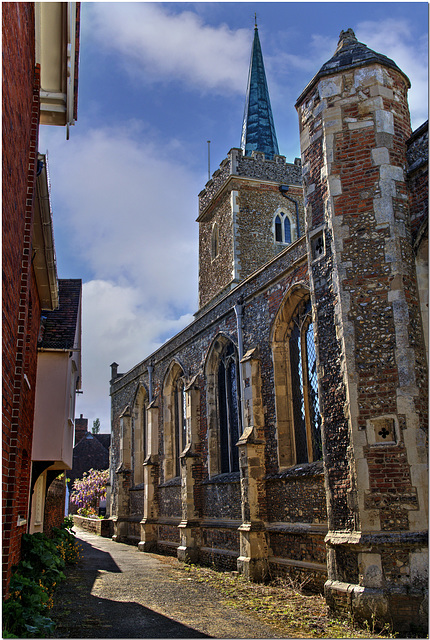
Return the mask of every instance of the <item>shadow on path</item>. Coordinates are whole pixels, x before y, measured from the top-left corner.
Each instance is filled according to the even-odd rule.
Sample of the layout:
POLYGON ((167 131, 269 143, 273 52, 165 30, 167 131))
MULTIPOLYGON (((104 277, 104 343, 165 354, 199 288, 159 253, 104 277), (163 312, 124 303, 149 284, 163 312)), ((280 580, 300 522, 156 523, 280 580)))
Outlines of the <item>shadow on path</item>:
MULTIPOLYGON (((67 579, 60 584, 55 596, 55 604, 50 613, 56 625, 54 638, 203 638, 211 637, 154 611, 136 602, 126 602, 98 597, 91 594, 95 581, 107 574, 122 574, 121 570, 110 553, 99 549, 80 539, 82 560, 78 565, 67 570, 67 579)), ((119 583, 116 597, 124 597, 124 593, 119 583)))

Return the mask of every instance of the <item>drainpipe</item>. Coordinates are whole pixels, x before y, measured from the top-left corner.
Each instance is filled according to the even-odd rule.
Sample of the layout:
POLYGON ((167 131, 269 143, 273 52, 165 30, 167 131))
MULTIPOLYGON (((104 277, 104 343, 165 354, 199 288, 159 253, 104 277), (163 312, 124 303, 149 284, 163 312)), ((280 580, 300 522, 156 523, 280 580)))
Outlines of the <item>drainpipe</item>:
POLYGON ((237 321, 238 348, 239 362, 239 383, 240 387, 241 407, 241 414, 242 432, 245 426, 244 421, 244 402, 243 369, 242 359, 243 357, 243 339, 242 328, 243 306, 243 299, 244 298, 240 297, 234 307, 235 312, 237 321))
POLYGON ((153 360, 151 360, 147 368, 149 381, 148 379, 148 383, 149 403, 151 403, 153 399, 153 385, 152 387, 153 378, 152 378, 154 366, 153 365, 153 360))
POLYGON ((294 199, 285 193, 289 190, 289 186, 285 185, 280 185, 279 188, 280 193, 287 199, 294 203, 295 205, 296 214, 297 234, 297 240, 300 236, 299 219, 298 205, 298 202, 294 199))

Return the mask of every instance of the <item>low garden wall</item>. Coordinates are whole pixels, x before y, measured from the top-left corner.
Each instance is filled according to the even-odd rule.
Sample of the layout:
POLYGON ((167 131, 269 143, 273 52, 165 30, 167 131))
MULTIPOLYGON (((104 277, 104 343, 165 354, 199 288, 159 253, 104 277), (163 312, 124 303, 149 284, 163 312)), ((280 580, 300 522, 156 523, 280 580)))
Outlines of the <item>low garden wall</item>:
POLYGON ((74 525, 79 528, 83 529, 89 532, 94 533, 103 537, 112 537, 113 531, 113 522, 108 519, 90 518, 74 515, 73 516, 74 525))

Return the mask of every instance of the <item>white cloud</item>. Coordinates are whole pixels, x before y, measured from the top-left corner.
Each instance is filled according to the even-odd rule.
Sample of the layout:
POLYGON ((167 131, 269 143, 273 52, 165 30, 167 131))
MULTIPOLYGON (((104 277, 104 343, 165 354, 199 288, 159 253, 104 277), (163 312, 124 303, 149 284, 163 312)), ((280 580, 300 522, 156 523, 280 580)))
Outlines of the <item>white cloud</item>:
MULTIPOLYGON (((415 38, 412 26, 408 21, 388 18, 382 21, 365 21, 358 23, 354 29, 357 39, 372 49, 392 59, 411 81, 411 88, 408 95, 413 130, 421 125, 428 117, 428 37, 415 38)), ((309 40, 306 55, 280 50, 277 55, 267 59, 267 68, 272 67, 275 81, 271 83, 271 92, 274 102, 291 98, 291 86, 297 86, 297 79, 302 78, 302 86, 297 89, 301 92, 323 64, 334 55, 338 39, 318 34, 311 34, 309 40)))
POLYGON ((411 82, 411 88, 409 92, 409 103, 413 130, 421 125, 428 117, 428 45, 427 38, 416 39, 409 22, 389 18, 379 22, 363 21, 357 25, 356 34, 358 39, 372 49, 385 55, 393 60, 397 65, 409 78, 411 82))
POLYGON ((83 375, 84 395, 78 398, 77 411, 92 419, 100 417, 104 430, 109 426, 109 366, 114 359, 119 363, 121 371, 127 370, 150 354, 167 337, 173 335, 191 321, 197 305, 197 194, 201 186, 177 152, 176 143, 160 145, 148 134, 137 136, 138 124, 132 123, 129 127, 87 130, 83 135, 77 128, 66 145, 53 129, 43 130, 41 148, 46 144, 49 149, 54 225, 67 230, 69 248, 73 246, 76 263, 84 280, 83 295, 83 375))
POLYGON ((50 144, 50 162, 54 188, 53 199, 58 209, 57 218, 61 215, 61 224, 66 225, 78 259, 90 272, 92 277, 133 285, 144 283, 148 300, 161 305, 167 300, 176 305, 195 306, 197 290, 195 271, 197 264, 197 194, 200 187, 192 174, 181 161, 181 156, 170 151, 167 145, 158 145, 146 135, 136 135, 136 125, 117 129, 93 129, 81 134, 77 128, 67 146, 50 144))
POLYGON ((108 280, 93 280, 83 284, 83 334, 82 338, 83 364, 83 394, 78 397, 77 414, 81 413, 89 419, 89 426, 96 417, 100 417, 103 433, 110 429, 110 412, 109 383, 111 372, 110 365, 115 361, 119 363, 119 370, 123 373, 156 350, 160 345, 160 336, 164 333, 173 335, 192 321, 192 314, 186 314, 176 319, 160 313, 160 309, 145 305, 145 292, 131 286, 121 286, 108 280))
POLYGON ((139 82, 149 82, 178 81, 200 91, 210 90, 225 94, 232 92, 244 92, 248 68, 251 34, 249 29, 231 30, 225 24, 215 27, 205 25, 200 17, 191 11, 175 13, 164 5, 144 2, 140 3, 92 3, 88 11, 87 22, 84 26, 105 50, 112 50, 120 54, 121 62, 132 76, 138 77, 139 82))

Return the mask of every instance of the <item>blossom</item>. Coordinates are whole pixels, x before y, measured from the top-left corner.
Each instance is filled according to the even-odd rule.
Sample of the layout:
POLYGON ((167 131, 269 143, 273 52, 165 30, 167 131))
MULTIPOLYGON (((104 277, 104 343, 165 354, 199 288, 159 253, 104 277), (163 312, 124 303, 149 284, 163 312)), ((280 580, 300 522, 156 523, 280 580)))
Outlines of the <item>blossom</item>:
POLYGON ((106 488, 109 477, 109 471, 107 470, 100 471, 100 470, 91 469, 87 472, 84 472, 83 477, 74 481, 73 490, 70 497, 71 501, 79 507, 95 511, 98 505, 99 501, 106 498, 106 488))

